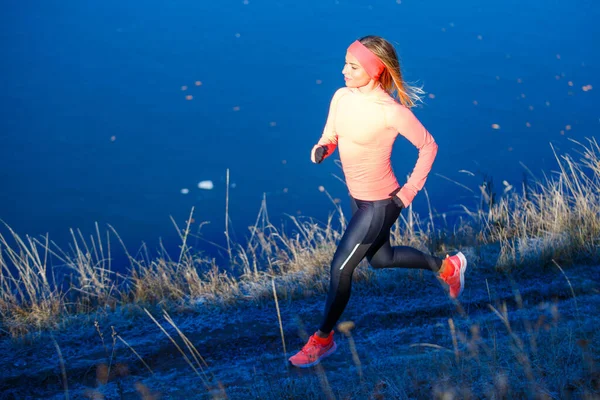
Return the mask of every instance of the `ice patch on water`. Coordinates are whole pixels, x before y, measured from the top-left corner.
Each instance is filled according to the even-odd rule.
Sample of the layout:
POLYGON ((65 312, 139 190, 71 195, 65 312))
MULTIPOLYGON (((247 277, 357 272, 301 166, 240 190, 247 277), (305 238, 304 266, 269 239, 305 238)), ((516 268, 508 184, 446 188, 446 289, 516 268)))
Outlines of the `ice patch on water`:
POLYGON ((212 190, 214 187, 214 185, 212 181, 210 180, 203 180, 205 181, 200 181, 198 184, 198 188, 206 190, 212 190))

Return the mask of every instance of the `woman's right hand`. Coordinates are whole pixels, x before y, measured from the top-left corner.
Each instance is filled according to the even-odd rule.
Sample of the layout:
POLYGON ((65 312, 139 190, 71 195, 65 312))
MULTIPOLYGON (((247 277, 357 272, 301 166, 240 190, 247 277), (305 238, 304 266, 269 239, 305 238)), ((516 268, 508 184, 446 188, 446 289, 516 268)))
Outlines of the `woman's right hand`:
POLYGON ((328 151, 327 146, 323 145, 315 145, 312 150, 311 153, 311 160, 312 162, 317 164, 321 163, 328 153, 328 151))

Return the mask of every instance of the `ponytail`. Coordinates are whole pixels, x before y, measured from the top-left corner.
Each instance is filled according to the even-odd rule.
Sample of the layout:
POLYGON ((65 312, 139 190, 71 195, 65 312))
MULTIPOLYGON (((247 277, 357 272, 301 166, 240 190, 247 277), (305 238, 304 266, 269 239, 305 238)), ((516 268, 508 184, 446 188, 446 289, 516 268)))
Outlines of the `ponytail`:
POLYGON ((398 58, 393 45, 383 38, 376 36, 367 36, 358 40, 375 54, 385 65, 385 69, 381 75, 379 81, 384 89, 393 97, 397 99, 400 103, 409 108, 414 107, 418 103, 423 101, 422 97, 425 93, 421 87, 411 85, 403 80, 398 58))

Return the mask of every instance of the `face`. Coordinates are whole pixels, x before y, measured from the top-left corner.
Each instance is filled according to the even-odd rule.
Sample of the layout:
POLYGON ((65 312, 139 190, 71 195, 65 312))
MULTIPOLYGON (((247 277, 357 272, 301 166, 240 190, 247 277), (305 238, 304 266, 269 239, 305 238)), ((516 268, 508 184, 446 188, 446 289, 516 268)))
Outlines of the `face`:
POLYGON ((368 84, 371 79, 365 70, 360 64, 356 58, 349 52, 346 53, 345 63, 344 67, 342 71, 345 79, 345 83, 347 87, 356 88, 364 86, 368 84))

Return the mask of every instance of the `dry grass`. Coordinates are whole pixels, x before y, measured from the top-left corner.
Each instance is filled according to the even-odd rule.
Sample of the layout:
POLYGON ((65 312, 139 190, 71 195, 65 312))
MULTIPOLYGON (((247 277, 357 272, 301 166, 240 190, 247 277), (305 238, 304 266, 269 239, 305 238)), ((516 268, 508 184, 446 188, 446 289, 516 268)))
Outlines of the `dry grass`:
MULTIPOLYGON (((151 303, 189 305, 208 302, 226 304, 241 300, 260 301, 271 298, 272 279, 277 279, 278 296, 283 299, 326 291, 327 267, 347 222, 338 204, 325 225, 289 216, 294 226, 291 232, 275 227, 269 220, 264 199, 255 224, 250 230, 246 245, 232 244, 228 269, 220 268, 214 259, 208 259, 188 245, 193 208, 185 228, 176 227, 182 242, 180 254, 174 261, 163 248, 159 257, 152 258, 144 247, 137 257, 130 255, 114 228, 102 235, 96 224, 96 235, 86 238, 78 231, 71 231, 72 243, 66 251, 47 239, 23 238, 6 225, 7 234, 0 233, 0 329, 13 336, 20 336, 32 331, 57 327, 61 318, 70 314, 115 307, 124 303, 151 303), (116 239, 127 254, 130 263, 127 274, 114 272, 111 263, 111 238, 116 239)), ((532 186, 523 184, 522 194, 513 193, 497 201, 482 185, 482 204, 488 203, 474 212, 465 208, 466 222, 449 232, 435 226, 431 209, 427 217, 421 219, 410 206, 392 229, 392 243, 408 245, 433 253, 443 253, 460 246, 500 243, 499 267, 508 268, 525 263, 538 263, 553 260, 566 262, 587 260, 598 261, 600 254, 600 148, 593 138, 585 145, 578 143, 581 158, 577 161, 568 155, 556 157, 560 167, 556 173, 532 186)), ((361 268, 357 270, 357 279, 368 279, 369 271, 361 268)))
POLYGON ((2 330, 14 336, 19 336, 31 329, 38 329, 56 326, 56 321, 66 308, 63 292, 57 287, 53 272, 48 267, 48 240, 42 250, 30 236, 23 239, 7 226, 10 236, 0 236, 0 315, 2 319, 2 330))
POLYGON ((478 224, 484 228, 483 240, 488 243, 499 242, 501 246, 501 255, 498 261, 498 267, 510 268, 515 265, 535 263, 539 264, 548 263, 552 259, 565 262, 582 261, 597 261, 600 255, 600 147, 595 139, 590 139, 586 145, 576 142, 581 148, 579 161, 574 160, 570 155, 559 156, 554 153, 559 165, 559 171, 542 181, 536 181, 533 187, 524 186, 522 194, 513 193, 490 207, 489 214, 484 217, 479 213, 476 217, 478 224))

